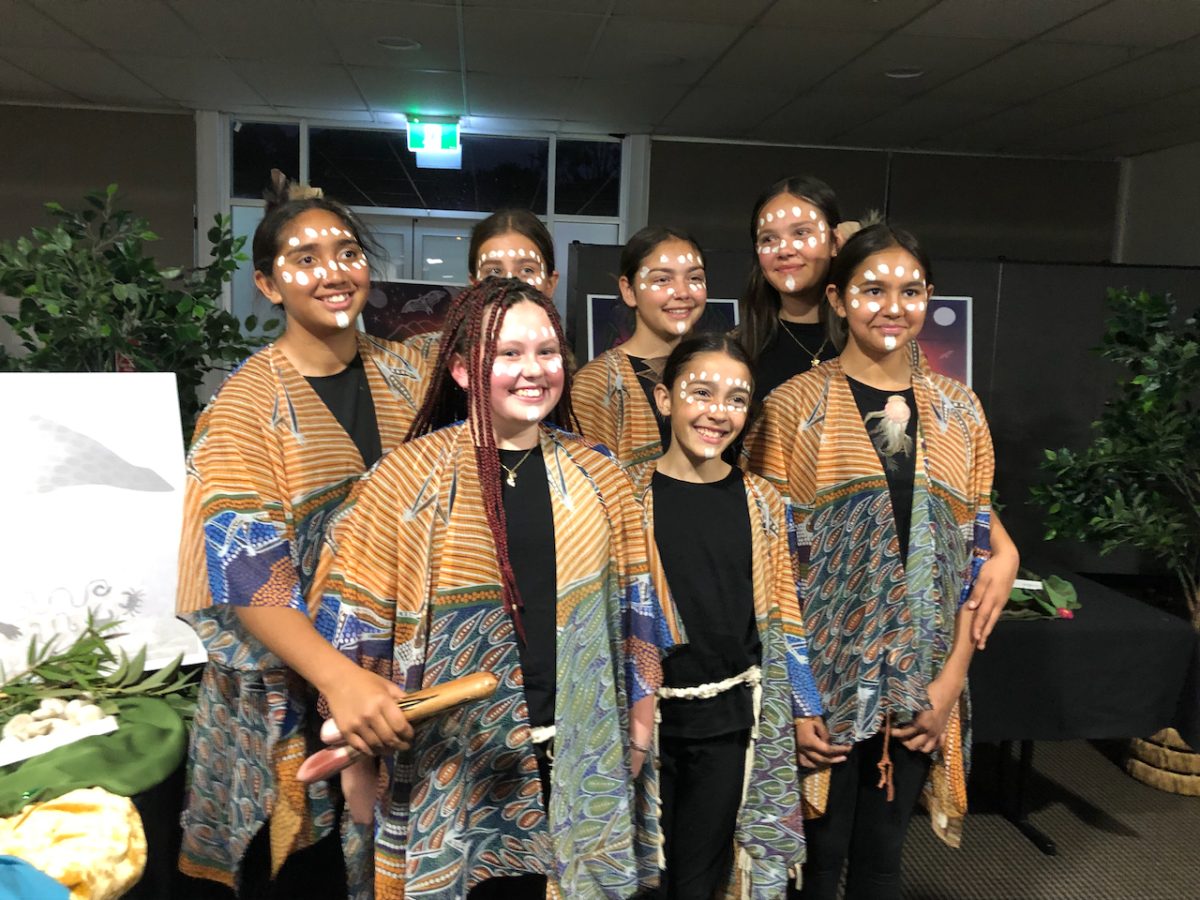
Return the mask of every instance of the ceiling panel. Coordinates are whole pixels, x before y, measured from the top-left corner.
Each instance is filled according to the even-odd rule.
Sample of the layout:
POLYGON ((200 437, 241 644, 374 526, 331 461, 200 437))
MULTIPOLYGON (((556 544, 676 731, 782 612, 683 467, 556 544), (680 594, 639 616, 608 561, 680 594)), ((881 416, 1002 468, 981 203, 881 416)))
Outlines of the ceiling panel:
POLYGON ((1078 83, 1054 91, 1050 96, 1059 101, 1086 105, 1098 115, 1109 109, 1118 110, 1124 107, 1200 85, 1200 47, 1194 46, 1185 49, 1156 51, 1088 78, 1078 83))
POLYGON ((461 76, 456 72, 397 71, 389 68, 353 66, 350 72, 373 110, 397 113, 412 112, 423 112, 429 115, 464 115, 461 76))
POLYGON ((590 78, 648 79, 657 84, 687 85, 695 82, 739 36, 740 28, 734 25, 711 23, 647 23, 630 19, 611 19, 604 27, 585 71, 590 78))
POLYGON ((22 101, 56 103, 78 102, 80 98, 63 91, 3 60, 4 50, 0 48, 0 96, 9 101, 22 101))
POLYGON ((793 28, 756 27, 749 32, 721 59, 704 80, 705 85, 725 86, 742 85, 770 90, 803 90, 847 63, 879 39, 878 35, 865 32, 835 32, 793 28))
POLYGON ((910 95, 924 92, 1007 51, 1015 45, 1011 40, 963 39, 950 40, 918 35, 897 34, 890 37, 855 58, 821 85, 821 89, 844 93, 860 91, 881 91, 894 95, 910 95), (924 77, 901 80, 886 78, 884 72, 909 66, 925 71, 924 77))
POLYGON ((1200 4, 1192 0, 1115 0, 1057 29, 1048 36, 1055 40, 1132 47, 1159 47, 1169 45, 1200 33, 1200 4))
POLYGON ((62 49, 67 48, 82 49, 86 47, 85 42, 69 32, 37 9, 17 0, 0 0, 0 22, 4 23, 0 31, 0 47, 25 47, 49 49, 62 49))
POLYGON ((348 4, 343 0, 316 0, 314 7, 323 32, 336 48, 342 60, 352 65, 390 67, 405 69, 460 69, 460 59, 456 11, 452 6, 388 3, 348 4), (379 45, 376 40, 382 37, 402 37, 420 41, 420 50, 405 51, 388 49, 379 45))
POLYGON ((228 109, 265 104, 266 99, 232 69, 227 61, 216 59, 196 59, 121 53, 114 56, 120 63, 166 96, 190 108, 228 109))
POLYGON ((894 100, 879 93, 843 95, 822 91, 802 96, 786 105, 753 128, 747 136, 752 139, 773 142, 791 142, 809 144, 830 144, 833 135, 882 113, 893 105, 894 100))
MULTIPOLYGON (((233 60, 229 63, 235 72, 257 91, 270 105, 281 106, 362 109, 367 108, 346 69, 339 65, 296 65, 265 61, 233 60)), ((391 79, 400 80, 400 73, 388 72, 391 79)))
POLYGON ((768 88, 752 91, 736 88, 700 86, 689 93, 659 124, 655 132, 682 135, 694 135, 701 132, 711 136, 729 138, 743 138, 755 125, 790 101, 790 94, 768 88))
MULTIPOLYGON (((266 60, 307 64, 338 63, 340 59, 336 44, 313 8, 290 0, 171 0, 173 6, 193 29, 205 38, 213 51, 225 57, 258 61, 266 60)), ((369 20, 374 11, 372 4, 347 3, 346 18, 358 17, 369 20)))
POLYGON ((761 20, 761 25, 770 26, 858 31, 887 32, 900 27, 937 5, 937 0, 888 0, 884 3, 877 0, 778 0, 761 20))
POLYGON ((651 3, 641 0, 617 0, 612 6, 612 16, 619 18, 633 18, 648 22, 720 23, 724 24, 747 25, 765 10, 773 5, 773 0, 742 0, 738 3, 727 0, 655 0, 651 3))
POLYGON ((936 139, 940 134, 972 121, 983 115, 999 111, 999 107, 990 107, 975 101, 937 100, 922 98, 883 111, 861 124, 836 133, 833 137, 836 142, 856 146, 887 148, 916 147, 924 141, 936 139))
POLYGON ((10 62, 52 85, 90 102, 111 105, 130 105, 145 104, 149 107, 177 106, 163 95, 123 69, 100 52, 85 50, 58 50, 51 54, 39 50, 24 48, 9 48, 2 55, 10 62))
POLYGON ((597 31, 604 23, 604 17, 554 12, 541 12, 536 18, 525 21, 509 9, 468 9, 465 18, 466 62, 469 72, 506 73, 525 70, 552 73, 559 76, 581 76, 597 31))
POLYGON ((1050 28, 1058 26, 1102 5, 1109 0, 999 0, 943 0, 904 27, 903 33, 956 38, 1003 38, 1026 40, 1050 28))
POLYGON ((42 2, 39 7, 67 29, 86 38, 87 42, 95 48, 106 50, 144 51, 156 48, 170 48, 172 55, 196 57, 210 55, 211 48, 204 36, 197 33, 164 0, 104 0, 100 3, 76 2, 42 2))
POLYGON ((1041 41, 1018 45, 1000 56, 935 88, 931 93, 941 97, 965 99, 976 98, 985 102, 1011 105, 1039 96, 1060 87, 1085 79, 1123 63, 1129 58, 1127 52, 1120 47, 1053 43, 1041 41))
POLYGON ((603 126, 605 131, 617 130, 623 132, 638 129, 650 131, 683 96, 686 89, 672 85, 593 79, 582 79, 576 87, 564 111, 563 121, 585 122, 593 120, 603 126))
POLYGON ((572 96, 578 80, 574 78, 539 76, 535 75, 505 76, 471 72, 466 80, 472 115, 495 116, 510 118, 527 116, 532 118, 557 120, 562 116, 566 106, 572 96))

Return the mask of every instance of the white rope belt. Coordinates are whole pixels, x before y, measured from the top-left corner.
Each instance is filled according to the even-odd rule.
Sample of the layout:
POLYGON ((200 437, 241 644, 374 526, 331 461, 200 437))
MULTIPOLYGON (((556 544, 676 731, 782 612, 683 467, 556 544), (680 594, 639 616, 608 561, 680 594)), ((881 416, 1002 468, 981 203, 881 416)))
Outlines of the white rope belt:
POLYGON ((530 726, 529 729, 531 743, 536 744, 547 744, 555 738, 556 734, 556 725, 550 725, 548 726, 530 726))
POLYGON ((756 689, 761 683, 761 670, 759 666, 752 666, 743 672, 720 681, 691 687, 674 688, 665 686, 658 689, 657 696, 662 699, 681 699, 685 700, 710 699, 739 685, 744 684, 756 689))

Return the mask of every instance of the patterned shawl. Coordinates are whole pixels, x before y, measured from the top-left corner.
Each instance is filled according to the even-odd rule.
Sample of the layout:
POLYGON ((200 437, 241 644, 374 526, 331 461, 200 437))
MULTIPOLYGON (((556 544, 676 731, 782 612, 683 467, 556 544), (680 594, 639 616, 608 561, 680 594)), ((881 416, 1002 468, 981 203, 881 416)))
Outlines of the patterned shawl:
POLYGON ((410 691, 478 670, 492 670, 502 683, 492 698, 462 707, 418 728, 414 748, 394 756, 381 779, 376 828, 376 896, 381 900, 396 898, 458 898, 486 878, 534 873, 554 876, 570 898, 626 898, 657 878, 656 780, 651 766, 636 786, 629 776, 628 709, 661 685, 661 654, 679 638, 674 620, 663 614, 652 585, 638 510, 627 481, 613 461, 570 435, 542 428, 541 444, 549 481, 555 533, 558 602, 556 732, 548 823, 531 745, 514 628, 503 608, 494 541, 486 519, 470 429, 461 423, 403 445, 385 457, 338 516, 318 573, 318 629, 349 657, 410 691))
MULTIPOLYGON (((990 435, 977 398, 966 386, 928 370, 914 345, 913 388, 919 418, 907 567, 902 566, 886 476, 837 358, 791 379, 766 398, 764 416, 746 442, 751 466, 782 491, 792 511, 791 536, 812 668, 824 702, 826 723, 835 743, 859 742, 880 731, 886 713, 902 722, 929 706, 927 688, 949 655, 957 611, 968 596, 979 568, 989 555, 990 495, 994 463, 990 435)), ((956 847, 966 809, 965 777, 970 743, 966 691, 949 722, 945 751, 936 754, 925 794, 935 832, 956 847)), ((806 777, 805 796, 815 811, 823 811, 828 772, 806 777)))

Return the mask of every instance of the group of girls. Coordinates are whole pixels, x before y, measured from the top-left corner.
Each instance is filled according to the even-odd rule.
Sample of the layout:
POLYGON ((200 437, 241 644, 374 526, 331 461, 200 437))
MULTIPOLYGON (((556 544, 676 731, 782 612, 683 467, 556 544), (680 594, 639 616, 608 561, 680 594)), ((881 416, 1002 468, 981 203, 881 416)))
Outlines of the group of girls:
POLYGON ((452 302, 441 333, 390 343, 353 329, 369 288, 369 238, 351 210, 311 190, 275 183, 253 245, 256 286, 286 312, 286 331, 229 377, 199 421, 190 451, 179 599, 209 649, 192 736, 181 864, 197 897, 216 881, 239 897, 626 898, 833 897, 848 860, 848 897, 898 897, 902 836, 922 791, 938 834, 956 844, 965 803, 967 664, 1002 608, 1016 568, 1016 551, 989 511, 992 457, 986 422, 973 393, 930 370, 915 342, 933 288, 929 260, 911 236, 880 223, 846 239, 832 190, 814 178, 775 184, 756 204, 750 227, 756 253, 737 336, 691 332, 707 301, 703 250, 685 231, 645 228, 622 251, 619 293, 637 320, 632 338, 575 372, 552 296, 557 279, 552 238, 532 213, 506 210, 478 223, 469 246, 472 284, 452 302), (497 692, 413 728, 396 704, 404 695, 481 669, 498 676, 497 692), (364 757, 335 781, 303 785, 295 777, 325 715, 364 757))

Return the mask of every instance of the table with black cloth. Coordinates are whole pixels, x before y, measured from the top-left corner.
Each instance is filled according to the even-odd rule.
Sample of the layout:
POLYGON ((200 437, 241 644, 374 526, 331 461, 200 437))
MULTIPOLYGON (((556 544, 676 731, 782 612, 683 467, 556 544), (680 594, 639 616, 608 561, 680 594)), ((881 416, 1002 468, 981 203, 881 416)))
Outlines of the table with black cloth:
POLYGON ((1045 853, 1055 853, 1053 842, 1027 822, 1023 797, 1032 765, 1033 741, 1146 737, 1166 727, 1175 727, 1191 746, 1200 748, 1200 638, 1187 621, 1122 595, 1085 578, 1049 567, 1036 569, 1044 575, 1060 574, 1075 586, 1081 606, 1073 618, 1001 619, 983 651, 975 653, 970 670, 974 741, 1002 744, 1002 759, 1009 759, 1011 742, 1021 742, 1015 791, 1006 813, 1045 853))

